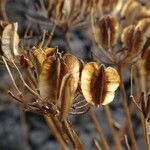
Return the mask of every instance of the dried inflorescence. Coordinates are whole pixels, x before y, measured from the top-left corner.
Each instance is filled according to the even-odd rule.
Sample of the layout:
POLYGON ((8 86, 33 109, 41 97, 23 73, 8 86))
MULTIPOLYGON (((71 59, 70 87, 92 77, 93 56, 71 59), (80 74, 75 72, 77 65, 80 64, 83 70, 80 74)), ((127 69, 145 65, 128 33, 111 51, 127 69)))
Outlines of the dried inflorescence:
MULTIPOLYGON (((82 61, 81 61, 71 54, 67 53, 63 54, 59 52, 57 47, 53 48, 40 48, 34 47, 31 53, 26 56, 27 52, 22 52, 19 46, 19 42, 20 40, 17 31, 18 23, 8 24, 4 29, 2 33, 2 43, 3 59, 7 68, 10 74, 7 62, 16 68, 22 80, 24 85, 32 94, 38 98, 38 100, 32 104, 25 104, 26 109, 30 110, 30 112, 33 108, 37 108, 33 111, 37 111, 46 114, 50 113, 59 115, 62 121, 66 118, 72 109, 75 109, 75 94, 79 93, 84 96, 87 103, 92 104, 96 106, 105 105, 111 102, 114 98, 114 93, 119 85, 120 80, 119 76, 117 72, 114 68, 110 67, 104 68, 104 66, 99 67, 97 63, 88 63, 84 65, 82 61), (33 88, 28 80, 29 86, 22 77, 28 75, 32 74, 30 78, 34 78, 33 81, 37 81, 36 82, 33 88), (24 67, 23 76, 19 69, 20 68, 24 67), (81 91, 80 93, 79 81, 81 86, 81 91), (37 91, 33 90, 37 87, 37 91)), ((21 93, 17 87, 17 85, 13 79, 14 84, 20 93, 21 93)), ((82 108, 88 106, 84 104, 85 105, 78 108, 82 108)))
POLYGON ((41 68, 38 77, 38 87, 40 94, 43 99, 43 101, 45 101, 48 103, 52 103, 59 107, 61 107, 61 114, 67 114, 63 112, 68 112, 71 107, 72 104, 74 99, 74 96, 78 86, 79 76, 80 63, 76 57, 68 53, 67 53, 62 56, 63 55, 57 51, 59 50, 52 51, 55 49, 49 48, 50 53, 47 56, 48 52, 48 49, 44 50, 36 50, 33 52, 38 61, 39 67, 41 68))
MULTIPOLYGON (((132 109, 128 108, 127 98, 123 82, 122 71, 124 67, 128 67, 138 61, 138 62, 135 66, 141 67, 141 71, 135 75, 131 69, 131 96, 136 105, 143 114, 145 120, 149 119, 150 99, 150 94, 148 93, 146 99, 144 93, 148 92, 148 86, 144 82, 149 80, 150 64, 150 12, 149 5, 140 2, 136 0, 129 0, 125 1, 121 0, 78 0, 74 1, 68 0, 53 0, 47 1, 39 0, 38 5, 36 4, 37 15, 35 14, 25 14, 29 22, 28 26, 25 32, 23 41, 21 41, 17 32, 19 24, 0 21, 0 49, 1 57, 8 71, 15 89, 16 93, 9 92, 10 95, 24 106, 25 110, 35 112, 44 115, 50 119, 52 131, 56 130, 52 127, 55 127, 60 133, 58 140, 63 140, 67 143, 72 142, 75 149, 83 149, 68 120, 69 114, 85 114, 93 105, 98 107, 102 105, 106 105, 113 101, 117 89, 121 84, 120 89, 126 116, 124 128, 119 129, 121 134, 124 134, 126 126, 129 127, 129 136, 134 149, 136 149, 136 141, 134 137, 131 120, 130 113, 132 113, 132 109), (88 31, 92 29, 93 36, 96 42, 92 45, 96 43, 99 49, 98 50, 94 47, 97 53, 92 53, 92 62, 87 62, 85 63, 69 53, 60 53, 58 47, 51 47, 52 38, 55 30, 60 29, 63 31, 63 39, 66 40, 66 45, 72 49, 73 49, 70 42, 68 34, 72 29, 74 27, 83 27, 83 25, 87 25, 84 29, 88 31), (32 49, 28 41, 26 49, 23 45, 29 34, 32 40, 33 32, 32 30, 30 34, 31 21, 37 23, 38 29, 42 30, 43 24, 47 25, 47 29, 53 28, 50 34, 44 31, 37 45, 32 43, 32 49), (141 87, 140 87, 134 91, 145 91, 141 95, 139 103, 134 100, 133 91, 133 86, 138 81, 136 78, 141 78, 141 87), (15 68, 20 77, 14 75, 11 71, 11 67, 15 68), (113 65, 117 68, 109 67, 105 67, 102 62, 113 65), (16 78, 21 80, 17 83, 16 78), (89 21, 91 21, 91 26, 89 26, 89 21), (133 78, 135 78, 134 83, 132 83, 133 78), (24 94, 26 90, 28 93, 24 94), (31 96, 29 101, 29 95, 31 96)), ((121 142, 116 135, 113 122, 109 108, 105 107, 105 108, 108 119, 116 144, 116 149, 120 149, 121 145, 121 142)), ((55 133, 56 137, 58 137, 59 133, 55 133)), ((100 131, 98 125, 96 125, 99 132, 100 131)), ((91 42, 95 42, 92 38, 91 42)), ((106 148, 107 150, 107 144, 105 144, 106 148)))
POLYGON ((146 18, 142 19, 134 25, 130 25, 122 29, 122 33, 120 33, 121 26, 118 21, 116 17, 106 16, 102 17, 101 17, 99 22, 99 26, 93 26, 93 32, 96 42, 99 47, 100 51, 101 52, 108 58, 111 63, 116 64, 121 64, 119 63, 125 64, 129 64, 135 62, 143 52, 149 45, 150 31, 150 18, 146 18), (120 41, 121 39, 122 44, 122 48, 120 48, 120 46, 117 41, 120 41))

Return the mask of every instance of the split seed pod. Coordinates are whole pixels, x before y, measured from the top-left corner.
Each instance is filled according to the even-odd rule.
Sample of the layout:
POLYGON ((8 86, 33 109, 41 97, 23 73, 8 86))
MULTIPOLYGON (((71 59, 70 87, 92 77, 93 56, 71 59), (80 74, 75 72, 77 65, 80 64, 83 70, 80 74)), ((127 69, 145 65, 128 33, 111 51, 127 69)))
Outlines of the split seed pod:
POLYGON ((115 17, 107 16, 104 17, 100 18, 99 23, 98 31, 100 31, 96 33, 100 35, 97 36, 99 37, 99 41, 102 47, 106 49, 107 49, 115 45, 117 41, 118 37, 119 29, 119 25, 115 17))
POLYGON ((143 19, 140 21, 138 23, 135 27, 135 25, 131 25, 127 27, 124 29, 122 34, 121 39, 126 50, 129 50, 131 52, 138 52, 142 50, 144 50, 142 49, 146 47, 144 47, 148 39, 149 37, 150 39, 150 18, 145 18, 147 19, 143 19))
POLYGON ((100 68, 96 62, 90 62, 85 65, 82 71, 81 78, 81 89, 84 96, 88 103, 98 106, 102 104, 103 105, 105 105, 111 102, 114 98, 116 89, 118 88, 120 82, 120 78, 118 73, 114 68, 110 67, 104 68, 104 66, 100 66, 100 68))
POLYGON ((66 74, 63 79, 62 82, 60 89, 59 101, 61 102, 60 116, 61 120, 62 120, 67 117, 69 109, 70 109, 73 102, 74 94, 74 93, 76 89, 75 84, 76 84, 75 81, 76 83, 74 76, 73 78, 72 74, 66 74))
POLYGON ((8 60, 12 60, 16 58, 15 57, 19 55, 18 45, 19 43, 19 37, 17 33, 18 25, 17 23, 12 23, 14 24, 8 24, 4 29, 2 35, 2 45, 1 45, 3 53, 6 58, 8 58, 8 60))

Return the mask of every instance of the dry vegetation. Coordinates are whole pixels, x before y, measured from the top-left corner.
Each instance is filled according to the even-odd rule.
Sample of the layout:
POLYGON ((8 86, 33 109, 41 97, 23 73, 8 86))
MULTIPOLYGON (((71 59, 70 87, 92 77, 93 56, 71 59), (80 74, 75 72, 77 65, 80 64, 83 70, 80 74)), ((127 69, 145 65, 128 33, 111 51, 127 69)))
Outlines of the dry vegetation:
POLYGON ((7 92, 5 85, 0 84, 0 90, 5 90, 13 100, 19 103, 23 110, 39 114, 44 117, 50 130, 59 144, 61 149, 77 149, 81 150, 85 149, 84 143, 80 139, 73 126, 70 120, 70 115, 83 115, 88 112, 91 118, 97 132, 98 138, 91 137, 94 146, 93 149, 110 149, 110 145, 99 123, 95 112, 94 107, 105 110, 108 121, 110 133, 113 139, 113 145, 114 149, 119 150, 124 148, 129 150, 131 149, 135 150, 139 149, 133 126, 132 114, 138 111, 138 117, 141 121, 139 125, 142 131, 143 147, 150 150, 150 124, 149 120, 150 104, 150 35, 150 4, 149 0, 145 1, 135 0, 78 0, 74 1, 68 0, 52 0, 46 1, 40 0, 35 3, 35 11, 25 14, 27 21, 25 29, 17 22, 10 21, 6 11, 8 2, 4 0, 0 0, 0 13, 2 19, 0 22, 0 56, 1 66, 4 66, 8 72, 12 88, 7 87, 7 92), (91 43, 90 57, 88 62, 76 57, 76 53, 69 37, 71 30, 76 30, 84 31, 91 43), (117 88, 123 106, 124 114, 122 124, 113 119, 113 115, 108 104, 114 100, 115 95, 117 88), (62 33, 62 37, 68 50, 63 51, 56 43, 52 44, 54 39, 59 37, 58 31, 62 33), (127 90, 125 87, 125 72, 130 72, 130 95, 127 95, 127 90), (34 36, 34 32, 31 26, 32 22, 37 25, 38 38, 34 36), (17 31, 19 26, 21 34, 17 31))

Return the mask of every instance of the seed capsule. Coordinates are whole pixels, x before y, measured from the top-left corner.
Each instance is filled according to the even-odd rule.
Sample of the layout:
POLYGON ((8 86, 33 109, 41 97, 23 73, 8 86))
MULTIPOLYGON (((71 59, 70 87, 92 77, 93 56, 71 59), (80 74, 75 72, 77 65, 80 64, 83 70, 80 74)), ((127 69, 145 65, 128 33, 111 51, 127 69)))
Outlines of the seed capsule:
POLYGON ((98 106, 102 104, 103 105, 105 105, 109 103, 114 99, 114 95, 115 91, 118 87, 120 82, 120 78, 117 71, 114 68, 110 67, 104 68, 104 66, 100 66, 100 68, 97 63, 93 62, 89 63, 87 63, 84 67, 82 71, 81 78, 81 86, 82 92, 84 96, 88 103, 98 106))
POLYGON ((107 49, 115 45, 117 41, 118 37, 119 27, 119 25, 115 17, 106 16, 101 18, 100 17, 99 26, 99 33, 98 31, 99 37, 99 41, 103 48, 107 49))

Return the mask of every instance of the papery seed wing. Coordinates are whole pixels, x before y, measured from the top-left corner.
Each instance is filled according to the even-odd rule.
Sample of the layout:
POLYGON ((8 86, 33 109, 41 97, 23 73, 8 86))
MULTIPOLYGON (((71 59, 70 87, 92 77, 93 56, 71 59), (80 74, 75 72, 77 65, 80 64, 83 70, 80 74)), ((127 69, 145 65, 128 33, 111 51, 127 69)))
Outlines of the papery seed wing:
POLYGON ((115 94, 115 92, 108 92, 110 91, 106 92, 105 97, 102 103, 102 105, 106 105, 110 103, 114 100, 115 94))
POLYGON ((70 109, 72 104, 75 91, 75 78, 71 75, 73 74, 66 74, 63 79, 61 84, 60 91, 59 102, 61 103, 60 116, 61 120, 65 119, 67 117, 69 109, 70 109))
POLYGON ((18 47, 19 41, 19 37, 17 33, 18 25, 17 23, 12 23, 14 24, 10 24, 5 27, 2 34, 2 50, 5 56, 9 59, 14 59, 14 55, 15 56, 19 55, 18 47))
POLYGON ((46 59, 47 58, 46 55, 42 49, 34 49, 33 52, 34 57, 36 58, 40 66, 41 67, 43 63, 46 59))
POLYGON ((91 88, 92 87, 91 84, 92 86, 93 77, 98 69, 99 68, 97 64, 98 63, 92 62, 88 63, 84 66, 84 67, 81 74, 81 88, 83 95, 87 101, 89 103, 95 105, 93 101, 92 93, 91 88))
POLYGON ((105 83, 106 81, 105 86, 106 86, 105 88, 105 92, 106 92, 104 100, 102 104, 103 105, 105 105, 111 102, 114 98, 114 94, 116 90, 119 86, 120 82, 120 77, 116 69, 115 69, 111 67, 107 67, 105 70, 105 83))
POLYGON ((77 88, 79 80, 80 70, 80 63, 78 59, 74 56, 68 53, 67 53, 63 55, 63 59, 65 64, 66 64, 68 71, 68 73, 71 73, 75 79, 76 85, 75 83, 76 86, 75 87, 77 88))
POLYGON ((35 49, 37 48, 33 49, 33 52, 31 54, 32 63, 33 63, 38 77, 39 73, 40 74, 42 67, 43 63, 46 59, 47 58, 45 54, 42 49, 35 49))
POLYGON ((55 58, 56 57, 50 57, 46 59, 43 63, 41 72, 39 78, 39 90, 42 97, 42 98, 47 100, 50 101, 56 102, 57 97, 58 93, 59 76, 60 72, 60 60, 55 58))

